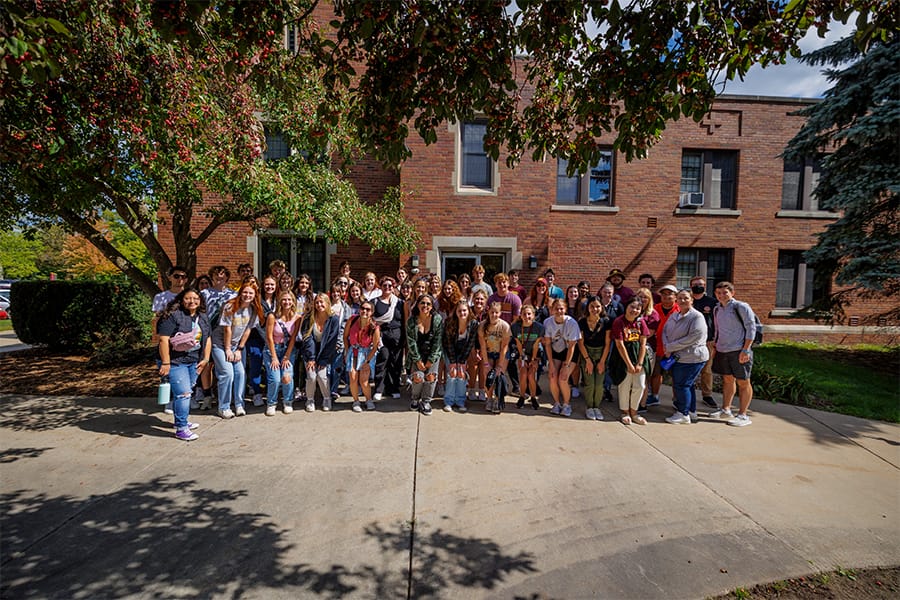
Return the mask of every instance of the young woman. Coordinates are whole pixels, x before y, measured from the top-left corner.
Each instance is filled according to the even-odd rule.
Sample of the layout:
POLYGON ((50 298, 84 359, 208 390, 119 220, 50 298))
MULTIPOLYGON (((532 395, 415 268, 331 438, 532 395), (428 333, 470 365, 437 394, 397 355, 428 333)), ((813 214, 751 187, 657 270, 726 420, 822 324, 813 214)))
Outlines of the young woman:
POLYGON ((467 300, 460 297, 445 326, 443 334, 443 349, 447 379, 444 398, 444 411, 451 412, 454 405, 460 412, 466 412, 467 408, 465 403, 467 392, 466 385, 467 373, 466 365, 478 342, 478 322, 471 317, 471 313, 467 300))
POLYGON ((278 287, 277 291, 279 295, 284 291, 290 291, 293 293, 293 288, 294 282, 293 278, 290 273, 285 271, 281 273, 278 277, 278 287))
POLYGON ((543 336, 543 324, 535 321, 535 308, 529 304, 525 304, 520 313, 521 319, 513 323, 511 327, 511 334, 517 349, 520 389, 521 393, 517 403, 517 408, 522 408, 529 396, 532 408, 536 410, 540 407, 537 392, 537 373, 540 362, 541 340, 543 336))
POLYGON ((413 309, 416 305, 416 299, 428 293, 429 285, 430 280, 428 276, 423 276, 416 280, 413 286, 411 298, 413 300, 404 304, 404 323, 407 323, 412 314, 413 309))
POLYGON ((210 327, 205 314, 205 306, 198 290, 189 288, 180 292, 161 314, 157 326, 157 332, 159 336, 160 377, 169 379, 174 399, 173 403, 175 435, 178 440, 193 441, 199 437, 192 431, 197 425, 188 421, 192 391, 198 375, 209 362, 211 353, 210 327))
POLYGON ((364 277, 362 290, 363 296, 366 300, 373 300, 382 294, 377 284, 377 276, 372 272, 367 272, 364 277))
POLYGON ((379 325, 382 343, 378 351, 375 367, 375 401, 379 400, 385 395, 390 395, 394 398, 400 398, 401 374, 403 363, 403 338, 402 334, 404 323, 404 304, 393 292, 395 283, 391 277, 386 276, 381 279, 380 285, 382 292, 381 296, 372 301, 374 311, 372 318, 379 325))
POLYGON ((353 401, 352 410, 357 413, 362 411, 359 399, 359 393, 361 388, 366 405, 366 410, 375 410, 375 405, 369 383, 369 378, 372 371, 376 352, 380 344, 380 331, 379 327, 372 318, 374 307, 370 301, 364 301, 357 316, 351 317, 344 331, 344 349, 345 369, 348 375, 350 391, 353 401))
POLYGON ((400 289, 405 282, 409 279, 409 275, 405 268, 400 267, 396 274, 396 281, 394 293, 399 294, 400 289))
POLYGON ((196 280, 196 285, 195 289, 201 292, 206 289, 212 286, 212 280, 208 275, 204 274, 199 276, 196 280))
MULTIPOLYGON (((566 314, 577 321, 583 316, 582 311, 581 300, 579 291, 577 285, 571 285, 566 288, 564 295, 566 302, 567 310, 566 314)), ((580 392, 579 387, 581 379, 581 368, 580 364, 577 360, 572 368, 570 378, 572 399, 580 397, 580 392)))
POLYGON ((465 299, 471 304, 471 296, 472 292, 471 285, 471 277, 465 273, 461 273, 458 278, 458 286, 460 290, 461 296, 465 299))
MULTIPOLYGON (((634 298, 639 298, 642 302, 642 306, 641 317, 649 332, 648 345, 651 350, 648 354, 648 358, 650 362, 651 375, 652 374, 656 357, 655 348, 657 331, 661 322, 659 313, 654 306, 653 297, 650 289, 642 287, 635 291, 634 298)), ((639 404, 638 413, 645 413, 647 410, 647 396, 650 386, 647 386, 639 404)))
POLYGON ((542 324, 546 319, 550 317, 550 304, 552 300, 549 294, 549 284, 545 278, 539 277, 530 292, 527 303, 531 304, 535 309, 535 320, 542 324))
POLYGON ((352 315, 350 307, 343 299, 346 288, 335 282, 331 287, 329 294, 331 303, 331 313, 338 318, 340 326, 339 328, 337 350, 334 361, 332 364, 330 382, 331 396, 333 401, 339 399, 339 389, 342 382, 346 383, 347 380, 344 368, 344 333, 347 322, 352 315))
POLYGON ((425 415, 430 415, 432 411, 431 403, 436 382, 438 366, 442 352, 441 344, 443 328, 443 320, 439 314, 434 311, 435 300, 432 296, 425 294, 418 298, 406 327, 407 336, 407 353, 412 375, 410 410, 418 410, 425 415))
POLYGON ((554 299, 551 305, 554 315, 543 322, 544 332, 543 342, 549 363, 549 371, 548 375, 554 404, 550 412, 567 417, 571 415, 569 378, 574 364, 574 354, 576 345, 580 337, 580 332, 577 322, 566 314, 567 304, 564 298, 554 299))
POLYGON ((236 416, 244 416, 246 412, 244 405, 244 392, 246 381, 246 360, 244 352, 247 343, 257 323, 263 320, 265 316, 260 302, 257 285, 253 281, 240 285, 237 296, 225 304, 217 327, 212 330, 212 356, 214 361, 218 392, 218 415, 225 420, 236 416), (235 411, 230 410, 233 400, 235 411))
POLYGON ((665 357, 677 356, 676 361, 671 369, 676 412, 665 420, 673 424, 688 424, 696 419, 697 389, 693 386, 709 357, 709 351, 706 344, 707 328, 705 319, 701 313, 693 308, 693 297, 690 290, 685 289, 678 292, 676 298, 677 312, 668 318, 661 333, 665 357))
POLYGON ((612 322, 606 317, 599 297, 594 296, 587 299, 587 316, 581 318, 578 322, 581 333, 578 346, 584 381, 584 394, 586 406, 586 418, 590 420, 603 420, 601 409, 604 389, 603 384, 605 376, 609 349, 609 332, 612 322))
POLYGON ((359 283, 351 277, 351 264, 347 261, 342 261, 339 265, 339 272, 341 277, 347 279, 348 284, 359 283))
MULTIPOLYGON (((486 396, 483 379, 481 377, 481 364, 483 357, 481 353, 480 346, 477 346, 474 352, 470 354, 467 369, 469 385, 469 399, 473 401, 477 399, 482 402, 486 402, 486 396)), ((483 289, 473 291, 471 299, 471 319, 479 323, 486 319, 487 315, 486 307, 488 295, 483 289)))
POLYGON ((365 299, 363 296, 361 285, 354 282, 349 285, 347 292, 347 303, 349 306, 352 315, 358 315, 362 303, 365 299))
POLYGON ((407 280, 399 284, 399 295, 400 299, 404 301, 404 303, 411 299, 413 289, 412 284, 409 280, 407 280))
POLYGON ((650 366, 646 343, 650 333, 642 317, 642 302, 640 298, 635 297, 627 305, 624 313, 613 321, 610 338, 615 344, 615 350, 610 353, 609 369, 612 380, 618 387, 618 395, 622 424, 629 425, 633 423, 642 425, 646 424, 645 418, 637 414, 637 408, 645 389, 650 366))
POLYGON ((294 385, 293 366, 297 354, 293 341, 302 319, 296 312, 296 299, 290 289, 277 292, 277 309, 266 317, 266 334, 267 346, 264 352, 264 360, 267 370, 267 401, 266 416, 275 416, 279 389, 282 393, 283 410, 286 415, 293 412, 292 402, 294 385))
POLYGON ((438 311, 446 318, 453 314, 462 296, 460 289, 455 281, 448 279, 443 284, 440 295, 438 298, 438 311))
MULTIPOLYGON (((429 285, 429 292, 434 298, 438 298, 442 290, 442 281, 440 276, 434 273, 430 276, 429 285)), ((439 306, 435 306, 435 310, 439 310, 439 306)))
POLYGON ((486 382, 486 410, 494 414, 499 414, 504 407, 506 386, 505 381, 508 360, 507 353, 511 336, 511 332, 509 324, 501 318, 502 306, 499 302, 493 302, 488 309, 488 317, 479 328, 479 342, 482 359, 481 371, 482 381, 486 382), (491 386, 488 382, 495 382, 491 386))
POLYGON ((311 279, 309 275, 304 273, 299 275, 294 282, 293 289, 297 302, 297 313, 304 314, 311 310, 315 296, 311 289, 311 279))
POLYGON ((264 348, 266 347, 266 317, 276 309, 276 301, 277 279, 268 274, 262 281, 262 289, 260 295, 260 304, 262 311, 262 317, 258 321, 245 345, 245 354, 247 358, 247 378, 253 397, 253 404, 258 407, 264 404, 262 396, 262 380, 265 370, 263 359, 264 348))
POLYGON ((301 338, 302 347, 301 351, 306 373, 306 412, 315 411, 315 396, 317 386, 322 396, 322 410, 328 412, 332 407, 332 399, 329 378, 332 364, 336 355, 340 324, 338 317, 332 314, 328 294, 320 293, 315 296, 302 333, 296 337, 301 338))

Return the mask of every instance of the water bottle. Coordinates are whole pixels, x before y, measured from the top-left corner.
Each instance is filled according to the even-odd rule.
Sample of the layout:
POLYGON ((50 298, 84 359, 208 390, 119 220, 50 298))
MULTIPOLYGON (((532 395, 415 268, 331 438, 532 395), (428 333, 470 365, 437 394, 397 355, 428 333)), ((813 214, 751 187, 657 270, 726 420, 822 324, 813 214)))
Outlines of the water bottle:
POLYGON ((158 387, 158 397, 157 401, 159 405, 165 405, 169 403, 171 391, 171 387, 168 376, 164 376, 166 377, 161 377, 160 383, 158 387))

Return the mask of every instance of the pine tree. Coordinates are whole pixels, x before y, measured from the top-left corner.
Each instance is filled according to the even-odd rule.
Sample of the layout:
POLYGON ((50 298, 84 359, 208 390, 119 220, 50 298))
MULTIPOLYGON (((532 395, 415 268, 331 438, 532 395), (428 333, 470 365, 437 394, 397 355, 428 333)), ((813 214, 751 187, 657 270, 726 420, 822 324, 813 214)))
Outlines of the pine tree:
MULTIPOLYGON (((829 283, 833 280, 841 288, 809 308, 828 314, 831 320, 842 321, 846 307, 855 296, 889 298, 900 293, 900 114, 900 37, 896 33, 886 42, 876 41, 864 53, 848 37, 801 58, 810 65, 830 65, 824 72, 833 85, 821 101, 798 112, 808 119, 784 151, 785 159, 794 161, 824 155, 821 174, 815 192, 820 209, 836 211, 841 216, 820 234, 817 242, 806 254, 806 263, 814 269, 818 283, 829 283)), ((870 317, 898 318, 900 308, 896 306, 888 312, 870 317)))

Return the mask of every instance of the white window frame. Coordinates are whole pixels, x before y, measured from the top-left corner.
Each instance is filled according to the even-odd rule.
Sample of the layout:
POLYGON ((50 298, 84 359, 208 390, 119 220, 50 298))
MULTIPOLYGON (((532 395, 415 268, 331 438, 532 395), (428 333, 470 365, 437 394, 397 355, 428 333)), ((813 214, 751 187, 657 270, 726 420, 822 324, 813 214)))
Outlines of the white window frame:
POLYGON ((454 170, 452 174, 454 192, 458 195, 497 195, 500 179, 497 161, 490 159, 491 165, 490 175, 491 177, 490 188, 485 188, 477 186, 463 185, 463 160, 464 156, 463 139, 463 131, 466 124, 482 124, 483 120, 475 119, 471 121, 452 123, 448 125, 449 130, 454 136, 454 170))

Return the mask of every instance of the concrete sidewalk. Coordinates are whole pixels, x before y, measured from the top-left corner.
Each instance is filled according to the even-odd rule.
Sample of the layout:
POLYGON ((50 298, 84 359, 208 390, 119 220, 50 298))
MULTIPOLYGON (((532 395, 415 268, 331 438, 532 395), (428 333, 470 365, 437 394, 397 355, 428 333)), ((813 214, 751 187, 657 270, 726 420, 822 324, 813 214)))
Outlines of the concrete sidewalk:
POLYGON ((900 426, 756 400, 751 427, 735 428, 711 419, 680 427, 662 422, 671 409, 653 408, 648 426, 622 426, 613 404, 604 404, 605 422, 550 416, 547 410, 511 409, 499 416, 484 414, 477 402, 466 415, 436 411, 428 418, 408 411, 405 399, 385 401, 375 413, 353 414, 345 401, 333 413, 296 413, 267 418, 256 408, 248 416, 224 422, 208 412, 193 414, 201 439, 189 444, 174 440, 170 420, 152 400, 6 396, 0 396, 0 490, 4 496, 0 593, 3 598, 208 597, 273 598, 701 598, 736 588, 836 567, 853 568, 900 564, 900 426))

